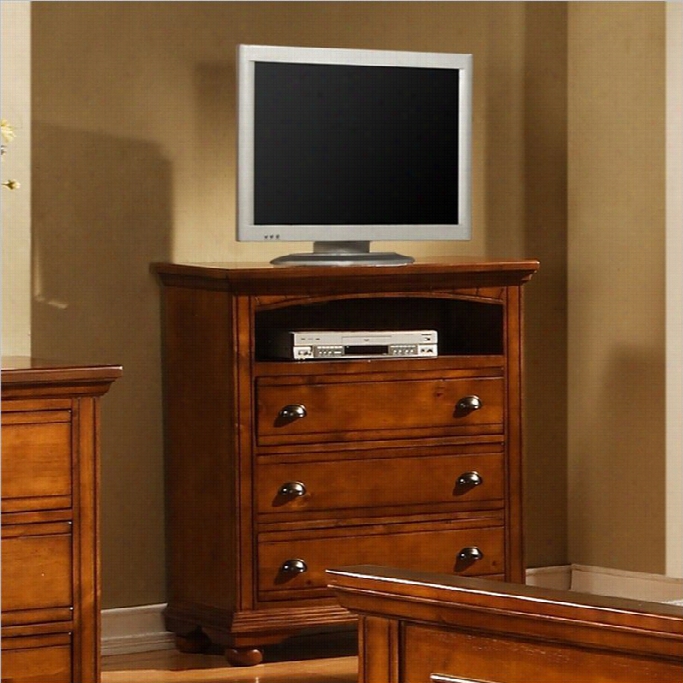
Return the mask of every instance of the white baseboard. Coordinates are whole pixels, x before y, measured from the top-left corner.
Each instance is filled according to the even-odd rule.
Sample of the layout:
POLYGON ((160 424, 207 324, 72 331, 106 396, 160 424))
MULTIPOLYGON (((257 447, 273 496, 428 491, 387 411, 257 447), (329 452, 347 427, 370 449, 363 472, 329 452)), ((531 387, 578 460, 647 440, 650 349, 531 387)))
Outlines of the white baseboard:
POLYGON ((173 635, 165 630, 162 614, 166 604, 154 604, 134 607, 108 609, 102 611, 102 628, 101 649, 102 655, 125 654, 170 649, 174 647, 173 635))
POLYGON ((569 590, 571 586, 572 573, 572 569, 571 565, 565 565, 561 566, 553 566, 530 568, 526 570, 526 581, 527 585, 563 590, 569 590))
MULTIPOLYGON (((527 584, 540 587, 622 597, 659 602, 683 601, 683 579, 604 568, 579 565, 563 565, 528 569, 526 573, 527 584)), ((102 611, 102 637, 101 646, 103 655, 125 654, 170 649, 174 647, 173 635, 165 630, 162 614, 166 604, 157 604, 135 607, 108 609, 102 611)))
POLYGON ((683 602, 683 579, 653 574, 582 565, 573 564, 569 565, 533 568, 526 570, 526 581, 528 585, 593 594, 656 602, 683 602))
POLYGON ((683 599, 683 579, 654 574, 626 571, 614 569, 573 564, 572 569, 571 590, 600 595, 606 595, 646 601, 661 602, 679 601, 683 599))

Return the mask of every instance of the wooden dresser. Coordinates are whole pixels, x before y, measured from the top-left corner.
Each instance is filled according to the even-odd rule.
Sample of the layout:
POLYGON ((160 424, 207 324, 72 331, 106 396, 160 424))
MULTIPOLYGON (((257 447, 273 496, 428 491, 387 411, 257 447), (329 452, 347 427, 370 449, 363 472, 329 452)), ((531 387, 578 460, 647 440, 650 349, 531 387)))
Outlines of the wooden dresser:
POLYGON ((671 605, 490 581, 485 578, 462 577, 382 567, 360 566, 328 571, 330 586, 342 604, 359 616, 359 660, 358 683, 575 683, 680 683, 683 678, 683 607, 671 605))
POLYGON ((100 599, 98 517, 99 473, 99 399, 122 373, 119 366, 74 367, 54 365, 25 358, 2 358, 2 683, 97 683, 100 679, 100 599))
POLYGON ((260 267, 245 265, 154 265, 162 284, 169 561, 169 599, 165 618, 181 649, 200 650, 212 641, 225 647, 226 657, 235 664, 254 664, 261 660, 261 647, 304 629, 352 623, 352 616, 338 605, 327 586, 326 567, 365 563, 523 581, 521 498, 522 384, 522 286, 538 268, 537 261, 443 262, 386 267, 260 267), (295 361, 282 358, 275 339, 285 331, 379 332, 431 330, 438 332, 438 357, 396 357, 385 355, 380 339, 369 358, 327 358, 295 361))

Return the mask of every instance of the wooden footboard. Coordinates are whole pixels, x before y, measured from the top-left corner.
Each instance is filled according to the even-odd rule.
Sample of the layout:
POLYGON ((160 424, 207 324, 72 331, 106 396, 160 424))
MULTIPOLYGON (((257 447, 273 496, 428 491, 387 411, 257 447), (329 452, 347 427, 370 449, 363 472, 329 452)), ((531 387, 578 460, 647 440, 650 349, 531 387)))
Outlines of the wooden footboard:
POLYGON ((329 583, 341 604, 359 617, 359 683, 577 683, 681 683, 683 679, 683 608, 679 607, 538 588, 495 581, 398 570, 384 567, 360 566, 328 571, 329 583))

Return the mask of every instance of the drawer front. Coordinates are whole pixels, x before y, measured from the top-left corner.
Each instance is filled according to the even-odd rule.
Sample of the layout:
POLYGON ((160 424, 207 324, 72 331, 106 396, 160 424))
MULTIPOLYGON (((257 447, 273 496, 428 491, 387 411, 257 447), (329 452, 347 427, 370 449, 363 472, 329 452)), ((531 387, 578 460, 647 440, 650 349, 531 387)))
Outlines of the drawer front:
POLYGON ((288 597, 316 597, 326 593, 327 578, 325 572, 326 568, 364 564, 387 565, 408 569, 465 575, 488 575, 504 573, 504 535, 502 527, 486 527, 466 529, 443 528, 387 533, 385 528, 374 533, 354 529, 353 534, 301 539, 285 534, 279 540, 260 540, 258 546, 258 577, 259 597, 261 601, 284 599, 288 597))
POLYGON ((73 683, 72 672, 72 646, 70 633, 40 636, 2 638, 2 681, 10 683, 73 683))
POLYGON ((504 383, 501 377, 484 378, 456 378, 417 380, 323 382, 316 384, 281 384, 262 377, 257 383, 257 437, 259 445, 273 445, 296 443, 356 441, 360 439, 391 439, 430 436, 502 433, 504 416, 504 383))
POLYGON ((39 610, 70 606, 73 602, 72 579, 72 541, 71 528, 68 523, 13 525, 3 527, 1 547, 2 557, 2 592, 1 607, 3 614, 3 624, 11 623, 12 619, 11 611, 20 610, 39 610))
POLYGON ((43 411, 24 413, 10 413, 3 415, 2 432, 2 512, 64 508, 71 506, 72 471, 71 452, 71 415, 69 411, 59 411, 43 411))
POLYGON ((288 514, 305 512, 334 513, 346 509, 397 507, 425 505, 481 503, 485 501, 502 501, 504 496, 504 469, 502 453, 482 453, 415 457, 393 457, 348 459, 328 462, 269 463, 257 465, 257 508, 259 513, 273 513, 288 514))

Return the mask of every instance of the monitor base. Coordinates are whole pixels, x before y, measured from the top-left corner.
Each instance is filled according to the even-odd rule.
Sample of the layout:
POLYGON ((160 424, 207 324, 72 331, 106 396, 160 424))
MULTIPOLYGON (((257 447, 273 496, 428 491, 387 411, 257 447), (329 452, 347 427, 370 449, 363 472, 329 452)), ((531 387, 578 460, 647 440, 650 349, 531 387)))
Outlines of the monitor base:
POLYGON ((371 252, 369 247, 370 241, 351 241, 347 242, 314 242, 313 251, 306 253, 296 253, 274 258, 270 263, 277 266, 388 266, 406 265, 414 262, 414 258, 393 252, 371 252))

